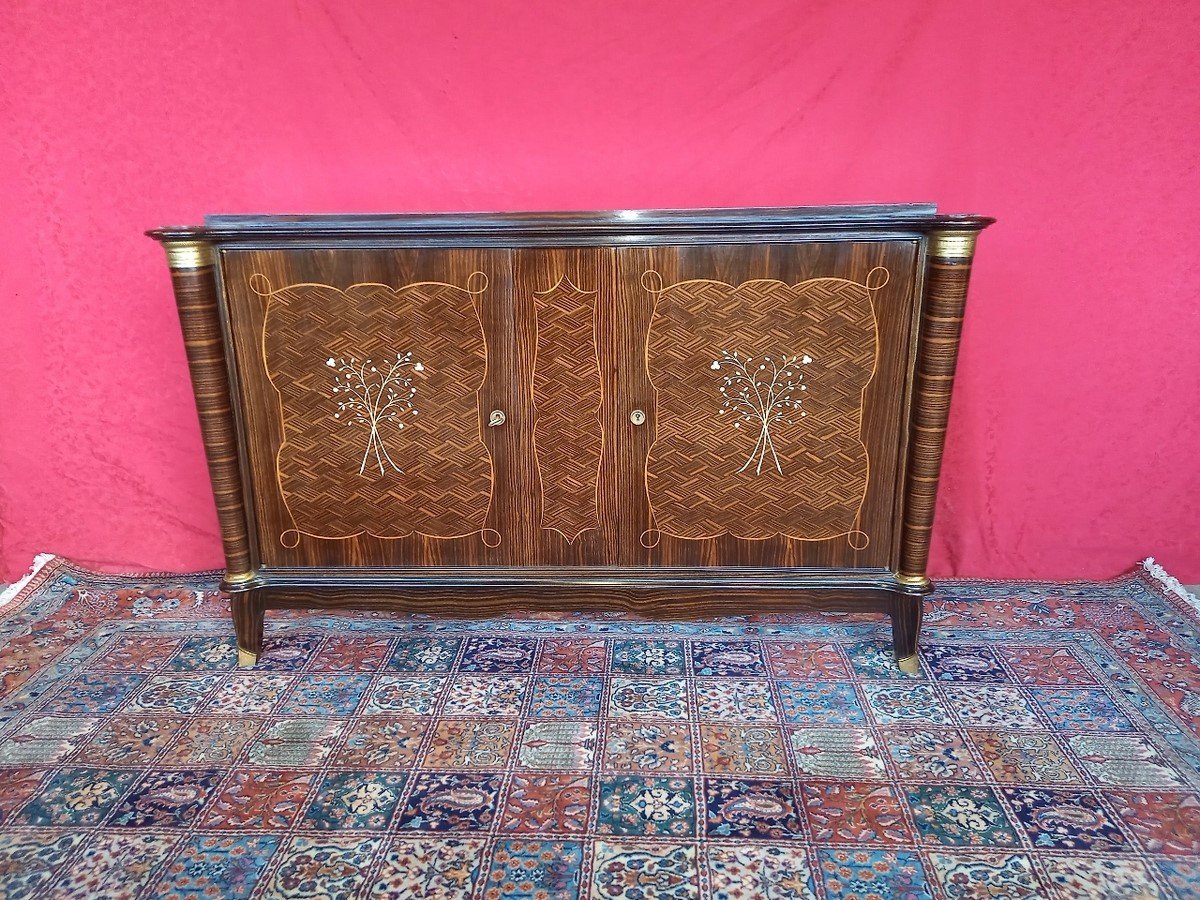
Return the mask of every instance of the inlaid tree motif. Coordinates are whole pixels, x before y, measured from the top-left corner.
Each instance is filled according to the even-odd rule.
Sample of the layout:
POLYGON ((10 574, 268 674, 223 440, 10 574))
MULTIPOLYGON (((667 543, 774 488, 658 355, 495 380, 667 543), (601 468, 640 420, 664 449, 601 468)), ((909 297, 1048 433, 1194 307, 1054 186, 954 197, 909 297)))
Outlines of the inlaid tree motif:
POLYGON ((756 367, 754 357, 742 357, 736 352, 725 351, 723 356, 711 363, 711 369, 724 372, 720 389, 723 399, 720 415, 732 414, 735 419, 734 428, 748 427, 757 431, 756 443, 740 473, 756 464, 756 474, 761 474, 769 454, 778 473, 782 474, 782 468, 775 448, 772 429, 781 424, 794 424, 794 415, 807 416, 802 407, 802 392, 807 391, 801 368, 814 361, 807 355, 786 356, 776 360, 767 355, 756 367))
POLYGON ((414 362, 411 353, 397 354, 395 359, 377 364, 370 358, 360 361, 356 357, 327 359, 326 365, 336 371, 332 394, 339 395, 334 419, 342 420, 347 426, 366 429, 366 445, 358 474, 363 475, 372 456, 381 476, 389 467, 396 472, 402 472, 390 456, 384 438, 385 429, 390 425, 399 430, 404 428, 403 416, 419 414, 414 402, 417 389, 413 382, 413 373, 424 372, 424 366, 419 362, 414 362))

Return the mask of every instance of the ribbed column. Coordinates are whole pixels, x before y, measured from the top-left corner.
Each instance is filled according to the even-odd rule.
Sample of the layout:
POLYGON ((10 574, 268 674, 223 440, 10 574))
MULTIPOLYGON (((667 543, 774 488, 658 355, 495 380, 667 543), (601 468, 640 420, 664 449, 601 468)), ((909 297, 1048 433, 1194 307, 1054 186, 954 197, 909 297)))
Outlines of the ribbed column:
POLYGON ((910 587, 928 589, 929 583, 926 573, 944 443, 971 266, 978 230, 943 230, 929 234, 927 269, 914 388, 912 432, 906 477, 904 508, 904 527, 899 580, 910 587))
POLYGON ((253 577, 232 407, 219 314, 213 247, 207 243, 190 241, 168 241, 164 244, 181 322, 222 537, 227 570, 226 585, 250 581, 253 577))

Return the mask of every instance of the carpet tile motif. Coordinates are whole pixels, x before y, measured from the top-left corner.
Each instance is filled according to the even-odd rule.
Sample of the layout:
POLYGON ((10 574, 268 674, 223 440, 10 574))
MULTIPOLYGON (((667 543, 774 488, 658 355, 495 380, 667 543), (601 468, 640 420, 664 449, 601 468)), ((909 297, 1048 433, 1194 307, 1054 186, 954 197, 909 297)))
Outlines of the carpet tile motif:
POLYGON ((1018 837, 1007 816, 995 791, 989 787, 968 787, 956 785, 922 785, 907 790, 907 799, 916 828, 927 844, 991 847, 1019 846, 1018 837))
POLYGON ((789 734, 793 771, 799 776, 810 776, 816 778, 885 779, 885 764, 874 735, 864 727, 790 727, 789 734))
POLYGON ((584 834, 587 830, 592 793, 591 779, 588 775, 570 774, 514 774, 510 781, 500 828, 501 832, 512 832, 553 835, 584 834))
POLYGON ((952 727, 912 727, 908 728, 880 728, 881 742, 889 754, 892 767, 902 781, 932 782, 938 784, 949 782, 979 783, 985 779, 983 771, 977 763, 965 736, 952 727))
POLYGON ((630 775, 601 777, 599 785, 599 806, 596 824, 599 833, 625 835, 678 836, 693 836, 695 832, 695 802, 693 780, 686 778, 647 778, 630 775))
POLYGON ((0 898, 394 898, 711 900, 1200 897, 1200 617, 1141 573, 1106 583, 947 582, 928 603, 918 675, 894 667, 886 621, 872 616, 746 616, 698 623, 654 622, 608 613, 448 621, 419 616, 270 612, 264 660, 252 669, 237 669, 228 605, 209 576, 135 577, 94 575, 55 560, 0 615, 0 898))
POLYGON ((1044 733, 973 729, 969 732, 971 739, 995 781, 1002 783, 1080 783, 1080 779, 1063 751, 1048 732, 1044 733))
POLYGON ((654 722, 629 722, 613 720, 608 723, 603 765, 605 769, 616 771, 667 773, 687 773, 692 771, 694 759, 692 748, 691 728, 687 725, 670 721, 654 722))
POLYGON ((815 900, 816 896, 813 880, 809 851, 800 846, 764 845, 743 845, 739 846, 711 845, 707 852, 707 867, 712 896, 726 900, 750 900, 754 898, 795 898, 799 900, 815 900))
POLYGON ((385 845, 383 856, 370 896, 384 896, 398 900, 422 900, 428 898, 472 896, 480 884, 480 873, 485 855, 485 841, 478 838, 436 838, 418 837, 395 839, 385 845))

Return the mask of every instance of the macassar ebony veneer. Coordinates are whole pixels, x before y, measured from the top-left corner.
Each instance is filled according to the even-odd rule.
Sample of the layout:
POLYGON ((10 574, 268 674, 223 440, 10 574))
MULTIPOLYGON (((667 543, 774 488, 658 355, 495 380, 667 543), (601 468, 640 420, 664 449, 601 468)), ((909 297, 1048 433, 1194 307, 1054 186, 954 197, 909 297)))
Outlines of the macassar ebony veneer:
POLYGON ((977 236, 990 218, 939 215, 930 204, 812 208, 589 213, 360 216, 213 216, 202 225, 149 231, 167 249, 219 515, 241 662, 258 660, 267 608, 366 606, 478 617, 508 611, 604 607, 674 617, 816 608, 889 613, 899 665, 914 670, 935 497, 967 286, 977 236))

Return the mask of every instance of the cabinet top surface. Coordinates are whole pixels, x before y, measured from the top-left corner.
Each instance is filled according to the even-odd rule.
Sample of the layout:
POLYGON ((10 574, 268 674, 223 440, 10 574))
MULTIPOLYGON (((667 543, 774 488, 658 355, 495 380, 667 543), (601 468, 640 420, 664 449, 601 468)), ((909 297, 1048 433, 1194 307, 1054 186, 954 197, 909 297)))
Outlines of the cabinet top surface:
POLYGON ((263 239, 284 241, 318 237, 415 237, 445 235, 534 237, 577 236, 619 240, 644 235, 683 234, 698 235, 737 232, 900 230, 921 232, 943 229, 979 231, 994 220, 976 215, 938 215, 936 204, 914 203, 809 207, 743 208, 675 210, 620 210, 584 212, 440 213, 317 215, 209 215, 203 225, 168 226, 146 232, 159 241, 202 240, 214 242, 263 239))

